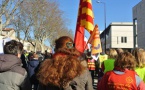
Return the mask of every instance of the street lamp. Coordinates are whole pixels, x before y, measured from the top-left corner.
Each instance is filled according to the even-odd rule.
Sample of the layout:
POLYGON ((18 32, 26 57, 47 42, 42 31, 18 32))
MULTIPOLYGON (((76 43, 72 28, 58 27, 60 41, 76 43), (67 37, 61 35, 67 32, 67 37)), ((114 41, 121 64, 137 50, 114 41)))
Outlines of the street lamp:
POLYGON ((106 3, 105 2, 97 1, 97 3, 100 3, 104 5, 104 28, 105 26, 104 32, 105 44, 105 54, 106 52, 106 31, 105 33, 106 27, 106 3))
POLYGON ((106 30, 106 6, 105 2, 97 1, 97 3, 102 3, 104 6, 104 18, 105 28, 106 30))
POLYGON ((1 18, 0 25, 0 30, 1 28, 0 33, 0 37, 2 34, 2 20, 1 18))

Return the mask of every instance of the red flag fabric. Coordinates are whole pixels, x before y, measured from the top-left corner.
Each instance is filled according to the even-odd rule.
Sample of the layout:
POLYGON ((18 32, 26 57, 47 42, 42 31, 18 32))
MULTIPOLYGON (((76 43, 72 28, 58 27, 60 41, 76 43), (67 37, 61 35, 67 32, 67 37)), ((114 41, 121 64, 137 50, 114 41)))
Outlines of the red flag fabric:
POLYGON ((81 52, 83 53, 85 48, 83 47, 85 47, 84 40, 85 29, 89 32, 93 31, 94 25, 93 27, 94 23, 93 20, 94 16, 92 10, 92 5, 91 0, 80 0, 79 10, 78 15, 76 29, 74 41, 76 49, 81 52))
POLYGON ((82 53, 84 52, 84 27, 83 27, 78 24, 77 23, 76 30, 75 37, 74 41, 76 49, 82 53))

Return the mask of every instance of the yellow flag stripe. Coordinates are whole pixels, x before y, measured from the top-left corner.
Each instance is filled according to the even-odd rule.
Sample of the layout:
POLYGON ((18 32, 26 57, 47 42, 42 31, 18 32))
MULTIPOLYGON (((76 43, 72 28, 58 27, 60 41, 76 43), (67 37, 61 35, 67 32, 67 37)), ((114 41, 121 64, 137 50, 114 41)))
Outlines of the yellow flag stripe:
POLYGON ((94 18, 94 16, 92 10, 86 7, 83 7, 82 10, 82 14, 84 14, 85 13, 93 18, 94 18))
POLYGON ((91 1, 91 0, 83 0, 83 2, 93 3, 91 1))
POLYGON ((94 25, 93 24, 89 22, 84 19, 85 20, 81 20, 81 25, 85 27, 85 30, 86 28, 89 32, 92 31, 93 31, 94 27, 94 25))

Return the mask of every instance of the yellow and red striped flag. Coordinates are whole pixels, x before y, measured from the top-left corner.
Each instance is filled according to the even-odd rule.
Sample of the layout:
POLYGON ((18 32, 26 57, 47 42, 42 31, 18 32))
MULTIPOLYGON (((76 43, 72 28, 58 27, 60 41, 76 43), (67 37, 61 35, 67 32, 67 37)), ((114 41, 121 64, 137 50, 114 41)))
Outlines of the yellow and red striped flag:
POLYGON ((82 12, 81 16, 82 14, 81 21, 81 25, 84 26, 84 27, 87 31, 91 33, 92 30, 93 32, 94 26, 94 16, 92 7, 92 3, 91 0, 81 0, 83 1, 82 6, 82 12))
POLYGON ((94 19, 93 21, 94 17, 92 9, 92 4, 91 0, 80 0, 79 10, 78 15, 76 29, 74 41, 76 49, 81 52, 84 52, 85 46, 86 46, 84 42, 84 39, 85 29, 89 32, 91 33, 93 31, 94 27, 94 19))

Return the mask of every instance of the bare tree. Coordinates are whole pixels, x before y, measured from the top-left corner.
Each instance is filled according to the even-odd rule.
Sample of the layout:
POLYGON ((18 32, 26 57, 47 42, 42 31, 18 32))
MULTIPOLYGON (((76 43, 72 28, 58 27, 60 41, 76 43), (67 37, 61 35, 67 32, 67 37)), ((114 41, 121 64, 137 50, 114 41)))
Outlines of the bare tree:
POLYGON ((52 2, 51 0, 40 0, 42 1, 38 0, 34 0, 36 1, 26 1, 23 3, 23 7, 24 6, 22 10, 26 12, 24 13, 27 14, 32 17, 31 18, 33 22, 31 29, 33 31, 33 35, 32 35, 34 39, 31 39, 33 38, 29 36, 28 41, 32 41, 31 40, 35 41, 36 45, 35 47, 39 46, 38 45, 38 43, 41 47, 41 51, 44 51, 43 45, 46 40, 49 40, 50 41, 55 39, 51 39, 51 37, 56 38, 53 36, 59 36, 60 33, 63 33, 63 28, 65 28, 65 23, 63 22, 67 22, 63 20, 62 15, 63 13, 59 8, 56 2, 52 2))
POLYGON ((21 38, 24 42, 26 40, 29 42, 34 46, 36 52, 37 48, 37 47, 41 47, 41 50, 43 53, 44 49, 44 42, 48 40, 51 46, 55 45, 53 43, 58 37, 66 35, 69 36, 73 37, 72 30, 68 30, 68 29, 66 26, 68 21, 63 17, 63 13, 59 8, 57 2, 58 1, 46 0, 7 0, 3 0, 3 4, 0 6, 4 7, 0 9, 1 11, 0 15, 2 16, 3 14, 4 18, 3 23, 3 27, 5 27, 11 24, 12 25, 13 25, 17 34, 17 36, 20 41, 21 38), (11 4, 13 8, 10 11, 9 9, 11 6, 11 4), (5 24, 4 22, 5 20, 5 24))
POLYGON ((1 34, 2 32, 2 28, 4 28, 10 24, 11 20, 14 20, 14 16, 18 14, 17 10, 20 5, 23 1, 24 0, 2 0, 2 4, 0 6, 0 18, 1 16, 0 20, 2 25, 1 28, 1 34))

